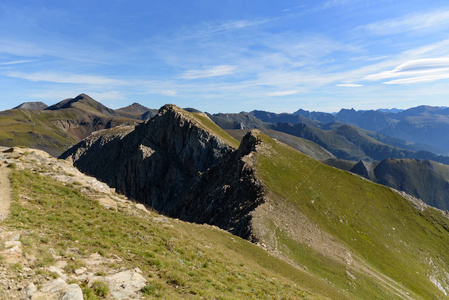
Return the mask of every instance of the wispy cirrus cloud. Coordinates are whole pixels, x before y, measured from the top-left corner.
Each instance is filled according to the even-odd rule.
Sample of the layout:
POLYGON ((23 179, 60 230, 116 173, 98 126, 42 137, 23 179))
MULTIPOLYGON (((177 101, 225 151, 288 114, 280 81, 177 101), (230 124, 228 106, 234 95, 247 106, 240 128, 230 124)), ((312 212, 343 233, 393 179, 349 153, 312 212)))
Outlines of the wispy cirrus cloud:
POLYGON ((386 35, 395 34, 412 31, 416 32, 417 31, 429 29, 436 30, 443 30, 449 26, 449 10, 439 10, 433 12, 417 14, 408 15, 404 17, 393 19, 386 20, 373 23, 367 25, 361 26, 358 28, 367 30, 372 33, 378 35, 386 35))
POLYGON ((296 90, 291 90, 289 91, 282 91, 272 92, 268 93, 268 96, 272 96, 277 97, 282 96, 286 96, 296 94, 299 92, 296 90))
POLYGON ((180 36, 182 40, 188 39, 205 38, 217 35, 244 29, 269 22, 269 19, 264 19, 262 20, 235 20, 223 22, 215 23, 202 23, 200 28, 191 28, 188 30, 184 30, 180 36))
POLYGON ((393 80, 385 82, 383 83, 386 84, 410 84, 415 83, 430 82, 449 78, 449 73, 445 73, 447 74, 429 75, 421 76, 406 78, 393 80))
POLYGON ((209 69, 199 70, 189 70, 185 72, 181 75, 181 78, 190 80, 193 79, 222 76, 229 75, 233 74, 236 68, 235 66, 227 65, 218 65, 220 66, 215 66, 209 69))
POLYGON ((162 95, 169 96, 176 96, 177 94, 178 93, 174 90, 164 90, 160 92, 162 95))
POLYGON ((347 87, 352 88, 356 87, 360 87, 364 86, 360 84, 348 83, 342 83, 340 84, 336 84, 336 86, 341 87, 347 87))
POLYGON ((104 85, 121 85, 126 83, 120 80, 110 78, 101 76, 78 74, 71 74, 51 72, 37 72, 33 73, 13 72, 6 72, 5 75, 11 77, 24 79, 32 81, 41 81, 57 83, 81 84, 104 85))
POLYGON ((22 64, 32 62, 35 60, 13 60, 15 61, 2 62, 1 61, 0 66, 6 66, 22 64))
POLYGON ((413 60, 408 61, 401 64, 392 70, 384 71, 366 76, 363 78, 364 80, 377 81, 395 78, 400 78, 384 82, 386 84, 406 84, 424 82, 429 82, 449 78, 449 57, 443 57, 441 58, 432 58, 413 60))

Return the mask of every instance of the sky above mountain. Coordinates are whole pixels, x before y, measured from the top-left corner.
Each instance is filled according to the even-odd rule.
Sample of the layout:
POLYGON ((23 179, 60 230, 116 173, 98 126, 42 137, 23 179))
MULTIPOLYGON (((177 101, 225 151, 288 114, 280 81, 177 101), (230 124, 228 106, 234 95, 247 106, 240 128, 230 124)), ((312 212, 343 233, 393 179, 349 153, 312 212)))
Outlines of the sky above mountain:
POLYGON ((449 105, 449 5, 448 1, 331 0, 327 1, 213 0, 144 1, 126 0, 63 0, 1 0, 0 5, 0 110, 8 109, 26 101, 42 101, 49 105, 84 92, 109 107, 118 108, 136 102, 155 109, 168 102, 209 112, 235 112, 261 109, 276 112, 293 112, 300 108, 331 112, 344 108, 366 109, 389 108, 406 108, 423 104, 439 106, 449 105))

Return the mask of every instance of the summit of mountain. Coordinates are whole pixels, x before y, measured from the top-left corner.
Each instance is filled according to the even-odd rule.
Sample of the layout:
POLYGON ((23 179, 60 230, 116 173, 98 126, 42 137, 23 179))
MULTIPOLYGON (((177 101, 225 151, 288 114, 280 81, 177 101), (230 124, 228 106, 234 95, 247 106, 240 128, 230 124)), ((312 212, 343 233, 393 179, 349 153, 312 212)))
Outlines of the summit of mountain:
POLYGON ((153 116, 157 114, 157 110, 155 109, 151 109, 138 103, 134 102, 134 103, 128 106, 118 109, 114 111, 120 115, 120 116, 134 119, 145 120, 152 118, 153 116))
POLYGON ((81 94, 74 98, 68 98, 46 108, 46 110, 56 111, 62 109, 75 108, 84 111, 88 113, 101 115, 108 116, 118 117, 120 115, 112 109, 109 108, 85 94, 81 94))

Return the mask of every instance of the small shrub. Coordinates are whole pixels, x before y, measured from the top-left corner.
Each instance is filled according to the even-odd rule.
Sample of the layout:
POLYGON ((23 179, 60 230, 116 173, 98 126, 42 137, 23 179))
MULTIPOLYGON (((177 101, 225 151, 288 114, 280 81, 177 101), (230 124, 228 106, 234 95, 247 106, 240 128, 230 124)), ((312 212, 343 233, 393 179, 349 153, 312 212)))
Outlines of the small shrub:
POLYGON ((100 300, 100 298, 99 297, 95 295, 94 291, 86 285, 83 285, 82 289, 83 293, 84 299, 89 300, 100 300))
POLYGON ((101 281, 95 281, 94 283, 93 281, 91 288, 98 297, 106 297, 109 293, 109 287, 105 282, 101 281))
POLYGON ((75 271, 76 270, 81 268, 82 266, 83 268, 83 264, 78 261, 74 260, 76 261, 70 261, 64 268, 64 270, 68 273, 74 273, 75 271))
POLYGON ((148 285, 144 286, 140 291, 144 294, 147 295, 154 295, 156 291, 156 288, 153 286, 148 285))

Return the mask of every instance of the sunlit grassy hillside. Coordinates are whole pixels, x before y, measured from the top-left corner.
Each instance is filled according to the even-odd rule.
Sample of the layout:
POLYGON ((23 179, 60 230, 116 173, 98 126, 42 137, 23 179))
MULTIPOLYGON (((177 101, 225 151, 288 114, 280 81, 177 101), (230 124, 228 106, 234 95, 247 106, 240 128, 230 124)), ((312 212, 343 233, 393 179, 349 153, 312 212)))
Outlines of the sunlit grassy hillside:
POLYGON ((271 230, 261 231, 261 237, 269 241, 280 251, 315 274, 329 280, 331 284, 346 290, 359 298, 379 298, 389 299, 394 295, 399 298, 407 297, 429 299, 442 299, 448 291, 449 233, 449 219, 445 218, 440 211, 430 208, 419 210, 414 207, 404 198, 389 188, 370 182, 358 176, 320 163, 283 144, 276 141, 261 133, 256 133, 260 142, 256 156, 258 176, 266 186, 269 202, 281 214, 262 214, 254 223, 263 224, 271 230), (310 232, 309 236, 303 232, 310 232))
MULTIPOLYGON (((47 268, 56 262, 50 253, 52 252, 72 262, 66 266, 65 271, 69 275, 76 269, 84 266, 82 258, 94 253, 99 253, 106 258, 120 257, 123 261, 111 263, 107 268, 114 269, 139 267, 148 281, 147 286, 141 291, 146 298, 191 298, 240 299, 244 298, 267 299, 333 298, 336 294, 340 298, 346 298, 336 288, 324 281, 302 270, 268 254, 264 249, 214 227, 193 224, 163 217, 153 212, 143 213, 122 208, 115 211, 99 205, 97 201, 84 196, 78 184, 63 184, 37 174, 44 170, 38 166, 35 171, 24 171, 16 170, 12 173, 13 199, 10 218, 1 223, 5 230, 20 230, 24 254, 36 256, 36 261, 31 267, 34 273, 58 277, 48 273, 47 268), (73 250, 77 248, 75 256, 73 250)), ((85 295, 95 296, 89 287, 80 282, 85 295)), ((10 272, 23 267, 19 264, 10 265, 10 272)))

